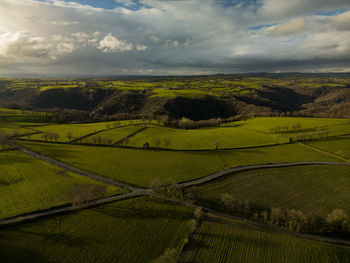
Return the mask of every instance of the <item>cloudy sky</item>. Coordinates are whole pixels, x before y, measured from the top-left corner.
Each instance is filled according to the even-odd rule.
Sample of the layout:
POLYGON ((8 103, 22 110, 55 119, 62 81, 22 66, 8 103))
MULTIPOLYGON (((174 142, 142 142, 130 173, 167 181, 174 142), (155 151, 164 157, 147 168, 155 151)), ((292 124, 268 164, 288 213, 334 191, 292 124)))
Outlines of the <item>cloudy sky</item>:
POLYGON ((139 75, 198 74, 256 72, 286 72, 290 71, 313 72, 350 72, 350 0, 74 0, 69 1, 57 0, 0 0, 0 75, 23 74, 47 74, 51 75, 72 74, 117 75, 135 74, 139 75))

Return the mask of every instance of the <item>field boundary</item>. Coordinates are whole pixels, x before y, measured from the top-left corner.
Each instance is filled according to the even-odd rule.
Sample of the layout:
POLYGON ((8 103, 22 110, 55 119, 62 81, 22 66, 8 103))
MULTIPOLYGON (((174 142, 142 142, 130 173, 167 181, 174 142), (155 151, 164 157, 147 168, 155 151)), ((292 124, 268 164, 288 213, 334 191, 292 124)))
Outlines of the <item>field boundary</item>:
POLYGON ((326 154, 326 155, 334 157, 342 160, 348 163, 350 162, 350 160, 343 157, 334 153, 329 152, 325 150, 318 148, 314 146, 308 145, 303 143, 299 143, 299 145, 303 146, 312 150, 316 151, 320 153, 326 154))
POLYGON ((134 136, 140 132, 141 132, 148 128, 149 127, 145 126, 132 133, 122 138, 113 144, 113 146, 117 146, 121 144, 124 141, 134 136))

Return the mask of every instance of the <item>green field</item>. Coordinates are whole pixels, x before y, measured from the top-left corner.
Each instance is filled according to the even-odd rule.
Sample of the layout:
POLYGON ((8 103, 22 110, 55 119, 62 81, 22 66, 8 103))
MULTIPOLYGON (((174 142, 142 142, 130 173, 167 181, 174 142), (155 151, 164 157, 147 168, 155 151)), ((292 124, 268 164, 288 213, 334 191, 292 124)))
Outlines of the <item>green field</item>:
POLYGON ((68 145, 45 143, 22 142, 23 145, 32 149, 37 152, 80 168, 100 174, 107 177, 113 178, 141 186, 149 186, 152 181, 157 178, 164 180, 171 178, 179 182, 202 177, 231 167, 247 165, 280 162, 307 161, 338 161, 336 158, 323 154, 296 144, 291 144, 251 149, 194 152, 184 151, 161 151, 137 149, 128 149, 108 147, 92 146, 68 145))
POLYGON ((274 135, 264 134, 254 131, 246 130, 234 127, 220 128, 208 128, 189 130, 178 129, 159 126, 151 126, 132 137, 129 141, 129 145, 142 147, 144 143, 148 142, 151 147, 156 147, 176 149, 215 149, 217 145, 220 148, 234 148, 256 146, 276 144, 277 140, 274 135), (168 145, 166 142, 168 139, 168 145))
POLYGON ((350 136, 344 136, 346 137, 341 137, 330 140, 317 141, 313 142, 308 142, 307 144, 318 148, 332 153, 337 154, 345 158, 350 159, 350 136))
POLYGON ((295 133, 300 130, 304 130, 315 129, 322 127, 326 127, 341 124, 347 124, 350 122, 345 119, 318 118, 309 118, 287 117, 258 117, 260 118, 255 118, 244 121, 240 121, 229 123, 225 123, 221 125, 226 126, 233 126, 240 127, 244 129, 250 129, 267 133, 271 133, 271 128, 274 128, 278 126, 288 126, 289 130, 293 132, 293 125, 298 124, 301 126, 294 130, 295 133))
POLYGON ((0 262, 24 262, 28 263, 49 262, 83 263, 88 262, 150 262, 160 256, 168 248, 181 248, 191 229, 193 214, 192 210, 179 206, 172 205, 147 198, 137 198, 114 203, 63 215, 37 220, 33 222, 0 228, 0 262))
POLYGON ((79 175, 64 171, 51 165, 22 153, 15 151, 7 151, 5 152, 0 152, 0 212, 0 218, 10 217, 15 215, 64 204, 71 202, 73 198, 70 192, 79 187, 99 186, 104 187, 104 191, 103 195, 109 195, 123 192, 116 188, 108 186, 85 177, 79 175))
POLYGON ((111 129, 98 133, 98 134, 87 137, 80 142, 85 143, 98 144, 97 140, 101 137, 102 144, 113 144, 131 134, 143 128, 143 126, 141 125, 129 125, 131 126, 126 126, 118 128, 111 129))
POLYGON ((239 221, 215 216, 210 216, 208 220, 203 223, 186 251, 184 262, 193 263, 210 263, 214 262, 221 263, 229 262, 254 263, 302 263, 306 262, 329 263, 336 263, 350 262, 350 249, 346 247, 301 239, 284 234, 269 232, 239 221))
POLYGON ((254 170, 235 173, 197 187, 196 188, 197 198, 203 203, 216 207, 221 206, 221 195, 225 193, 232 195, 234 199, 242 201, 248 200, 251 207, 258 210, 268 209, 274 207, 288 209, 298 209, 308 213, 310 212, 315 214, 324 216, 336 208, 340 208, 350 215, 350 166, 336 166, 314 165, 311 166, 302 166, 254 170))
MULTIPOLYGON (((117 127, 133 124, 139 124, 144 122, 141 120, 126 120, 122 121, 100 122, 93 123, 79 124, 60 124, 44 126, 39 126, 35 128, 38 131, 43 132, 41 133, 30 136, 30 140, 50 141, 50 138, 46 139, 42 136, 46 133, 54 133, 59 136, 57 140, 59 142, 69 142, 69 137, 71 134, 71 139, 76 139, 96 132, 114 128, 117 127)), ((153 120, 151 123, 157 122, 153 120)))

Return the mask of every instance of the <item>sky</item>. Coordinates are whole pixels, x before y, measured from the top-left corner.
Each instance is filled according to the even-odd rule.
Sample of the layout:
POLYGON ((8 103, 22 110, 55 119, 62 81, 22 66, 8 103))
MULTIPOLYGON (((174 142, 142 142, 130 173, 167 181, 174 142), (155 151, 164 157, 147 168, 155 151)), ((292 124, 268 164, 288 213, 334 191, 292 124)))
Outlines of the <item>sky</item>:
POLYGON ((350 0, 183 0, 0 0, 0 76, 28 74, 59 75, 179 75, 260 72, 350 72, 350 0))

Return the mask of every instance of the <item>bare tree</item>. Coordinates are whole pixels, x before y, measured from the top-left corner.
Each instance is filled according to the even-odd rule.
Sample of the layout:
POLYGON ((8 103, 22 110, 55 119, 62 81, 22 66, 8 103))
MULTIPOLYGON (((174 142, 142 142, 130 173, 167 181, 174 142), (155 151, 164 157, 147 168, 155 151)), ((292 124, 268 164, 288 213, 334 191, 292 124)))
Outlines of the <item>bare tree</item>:
POLYGON ((71 142, 73 138, 72 132, 70 131, 69 130, 66 137, 68 138, 69 142, 71 142))
POLYGON ((165 147, 167 148, 170 144, 170 139, 167 137, 163 139, 165 147))

